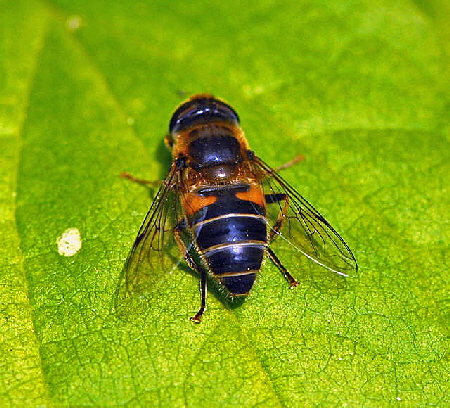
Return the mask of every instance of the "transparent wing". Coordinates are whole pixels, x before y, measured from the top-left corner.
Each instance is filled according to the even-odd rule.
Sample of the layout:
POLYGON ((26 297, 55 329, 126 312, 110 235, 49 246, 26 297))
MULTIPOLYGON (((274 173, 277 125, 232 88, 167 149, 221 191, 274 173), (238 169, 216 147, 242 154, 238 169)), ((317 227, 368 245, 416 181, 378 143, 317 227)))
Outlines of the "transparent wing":
POLYGON ((180 203, 175 184, 178 177, 178 171, 174 162, 163 184, 159 189, 139 231, 122 272, 114 303, 116 311, 122 311, 124 306, 131 303, 133 296, 143 294, 151 289, 164 277, 176 268, 182 257, 174 236, 174 228, 179 220, 183 217, 180 203))
POLYGON ((318 211, 279 175, 259 158, 254 156, 254 162, 256 166, 256 172, 259 176, 268 199, 268 215, 269 225, 273 227, 270 233, 272 238, 278 240, 283 239, 297 249, 300 253, 324 267, 339 274, 346 276, 348 272, 357 271, 358 267, 356 260, 351 250, 343 239, 318 211), (269 204, 271 198, 273 203, 269 204))

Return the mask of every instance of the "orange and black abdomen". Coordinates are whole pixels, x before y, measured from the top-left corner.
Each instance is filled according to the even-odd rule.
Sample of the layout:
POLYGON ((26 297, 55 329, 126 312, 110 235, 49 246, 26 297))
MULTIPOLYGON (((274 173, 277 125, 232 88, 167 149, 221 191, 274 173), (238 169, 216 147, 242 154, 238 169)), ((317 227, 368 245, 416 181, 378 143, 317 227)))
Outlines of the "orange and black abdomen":
POLYGON ((208 95, 199 95, 180 106, 174 114, 170 123, 170 130, 175 140, 173 153, 174 157, 185 156, 189 171, 196 174, 201 182, 197 185, 193 184, 184 196, 183 201, 187 223, 193 234, 198 250, 214 277, 234 296, 245 296, 252 287, 262 262, 267 243, 267 229, 264 194, 258 182, 240 170, 247 157, 246 141, 241 134, 238 115, 229 105, 208 95))

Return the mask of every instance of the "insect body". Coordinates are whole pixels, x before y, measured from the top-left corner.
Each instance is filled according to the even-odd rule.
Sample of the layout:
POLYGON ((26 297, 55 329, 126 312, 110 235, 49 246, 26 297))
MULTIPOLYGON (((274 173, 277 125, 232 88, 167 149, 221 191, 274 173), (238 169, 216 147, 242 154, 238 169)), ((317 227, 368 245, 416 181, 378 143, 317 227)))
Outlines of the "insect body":
POLYGON ((175 111, 170 122, 166 143, 172 152, 173 161, 167 176, 157 194, 140 230, 125 267, 125 275, 127 291, 144 291, 151 281, 152 274, 171 265, 175 265, 180 256, 172 249, 176 246, 191 268, 201 276, 201 308, 191 320, 199 323, 206 308, 207 276, 211 276, 227 294, 233 297, 246 296, 254 284, 257 274, 261 267, 264 255, 268 255, 284 275, 293 288, 297 283, 277 257, 271 247, 276 237, 286 240, 299 252, 326 268, 344 275, 346 271, 357 269, 356 260, 346 243, 322 216, 301 196, 274 171, 251 151, 239 125, 239 117, 232 107, 208 94, 199 94, 193 96, 175 111))

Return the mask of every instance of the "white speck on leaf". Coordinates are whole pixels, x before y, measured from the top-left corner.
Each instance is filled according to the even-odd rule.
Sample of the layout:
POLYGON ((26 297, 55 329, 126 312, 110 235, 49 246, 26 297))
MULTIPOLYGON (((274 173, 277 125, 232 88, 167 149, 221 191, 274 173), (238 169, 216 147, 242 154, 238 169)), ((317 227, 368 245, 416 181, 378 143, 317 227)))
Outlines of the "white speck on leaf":
POLYGON ((81 17, 77 15, 72 15, 74 16, 70 16, 66 21, 66 25, 69 31, 73 31, 72 32, 77 30, 81 27, 82 21, 81 17))
POLYGON ((76 254, 80 250, 81 246, 81 238, 80 231, 76 228, 67 228, 61 235, 57 240, 58 251, 60 255, 65 256, 72 256, 76 254))

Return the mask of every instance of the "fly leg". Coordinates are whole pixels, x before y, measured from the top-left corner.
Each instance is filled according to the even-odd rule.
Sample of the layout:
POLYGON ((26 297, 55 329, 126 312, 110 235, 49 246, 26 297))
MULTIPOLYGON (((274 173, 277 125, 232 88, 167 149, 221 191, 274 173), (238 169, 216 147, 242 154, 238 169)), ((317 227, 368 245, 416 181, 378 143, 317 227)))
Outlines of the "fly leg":
MULTIPOLYGON (((275 193, 273 194, 266 194, 265 199, 267 204, 280 203, 281 201, 285 201, 283 207, 280 206, 280 212, 274 225, 273 225, 269 234, 269 242, 273 240, 276 235, 280 230, 286 217, 287 212, 289 205, 289 197, 287 194, 279 193, 275 193)), ((280 170, 284 169, 296 164, 304 159, 304 155, 299 155, 291 161, 275 169, 276 172, 280 170)))
MULTIPOLYGON (((269 234, 269 242, 273 240, 276 234, 278 234, 281 228, 286 217, 287 212, 289 205, 289 197, 287 194, 279 193, 272 194, 266 194, 265 199, 267 204, 280 203, 281 201, 285 201, 283 207, 280 206, 280 212, 274 225, 273 225, 269 234)), ((292 166, 305 159, 303 155, 299 155, 289 162, 275 169, 275 172, 292 166)))
POLYGON ((182 220, 174 227, 174 235, 179 248, 190 268, 197 272, 201 278, 201 306, 196 315, 190 318, 191 321, 195 323, 201 323, 201 319, 206 309, 207 287, 207 274, 204 268, 203 268, 193 259, 181 237, 181 232, 187 228, 186 220, 182 220))
MULTIPOLYGON (((287 194, 277 193, 279 194, 266 194, 265 197, 267 204, 279 203, 284 200, 284 204, 279 214, 275 223, 271 229, 269 236, 269 242, 273 240, 276 235, 280 230, 286 217, 287 212, 289 203, 289 198, 287 194)), ((278 258, 270 247, 266 247, 270 258, 283 274, 286 279, 289 283, 291 288, 298 286, 298 283, 287 270, 278 258)))
POLYGON ((289 198, 287 194, 278 193, 276 194, 266 194, 265 199, 267 204, 279 203, 284 200, 284 205, 281 207, 280 205, 280 211, 278 215, 277 219, 275 223, 271 228, 269 235, 269 242, 273 240, 280 230, 286 217, 287 212, 289 205, 289 198))
POLYGON ((298 286, 298 283, 287 270, 278 258, 270 247, 266 247, 270 258, 283 274, 286 279, 289 283, 291 288, 298 286))
POLYGON ((306 158, 302 155, 299 155, 289 162, 282 165, 274 169, 276 173, 277 172, 290 167, 304 160, 306 158))
POLYGON ((160 186, 161 182, 162 181, 152 181, 140 179, 128 173, 125 172, 121 174, 120 177, 125 178, 129 180, 137 183, 151 186, 160 186))
POLYGON ((173 161, 170 169, 169 174, 164 181, 157 180, 155 181, 151 181, 138 178, 126 172, 121 173, 120 176, 136 183, 156 187, 160 187, 164 183, 168 187, 173 188, 172 182, 176 176, 175 171, 179 171, 186 167, 185 161, 187 161, 185 157, 180 155, 177 159, 173 161))
POLYGON ((207 286, 207 276, 206 272, 203 270, 199 273, 201 273, 201 306, 196 315, 190 318, 191 321, 195 323, 201 323, 201 319, 206 309, 207 286))

